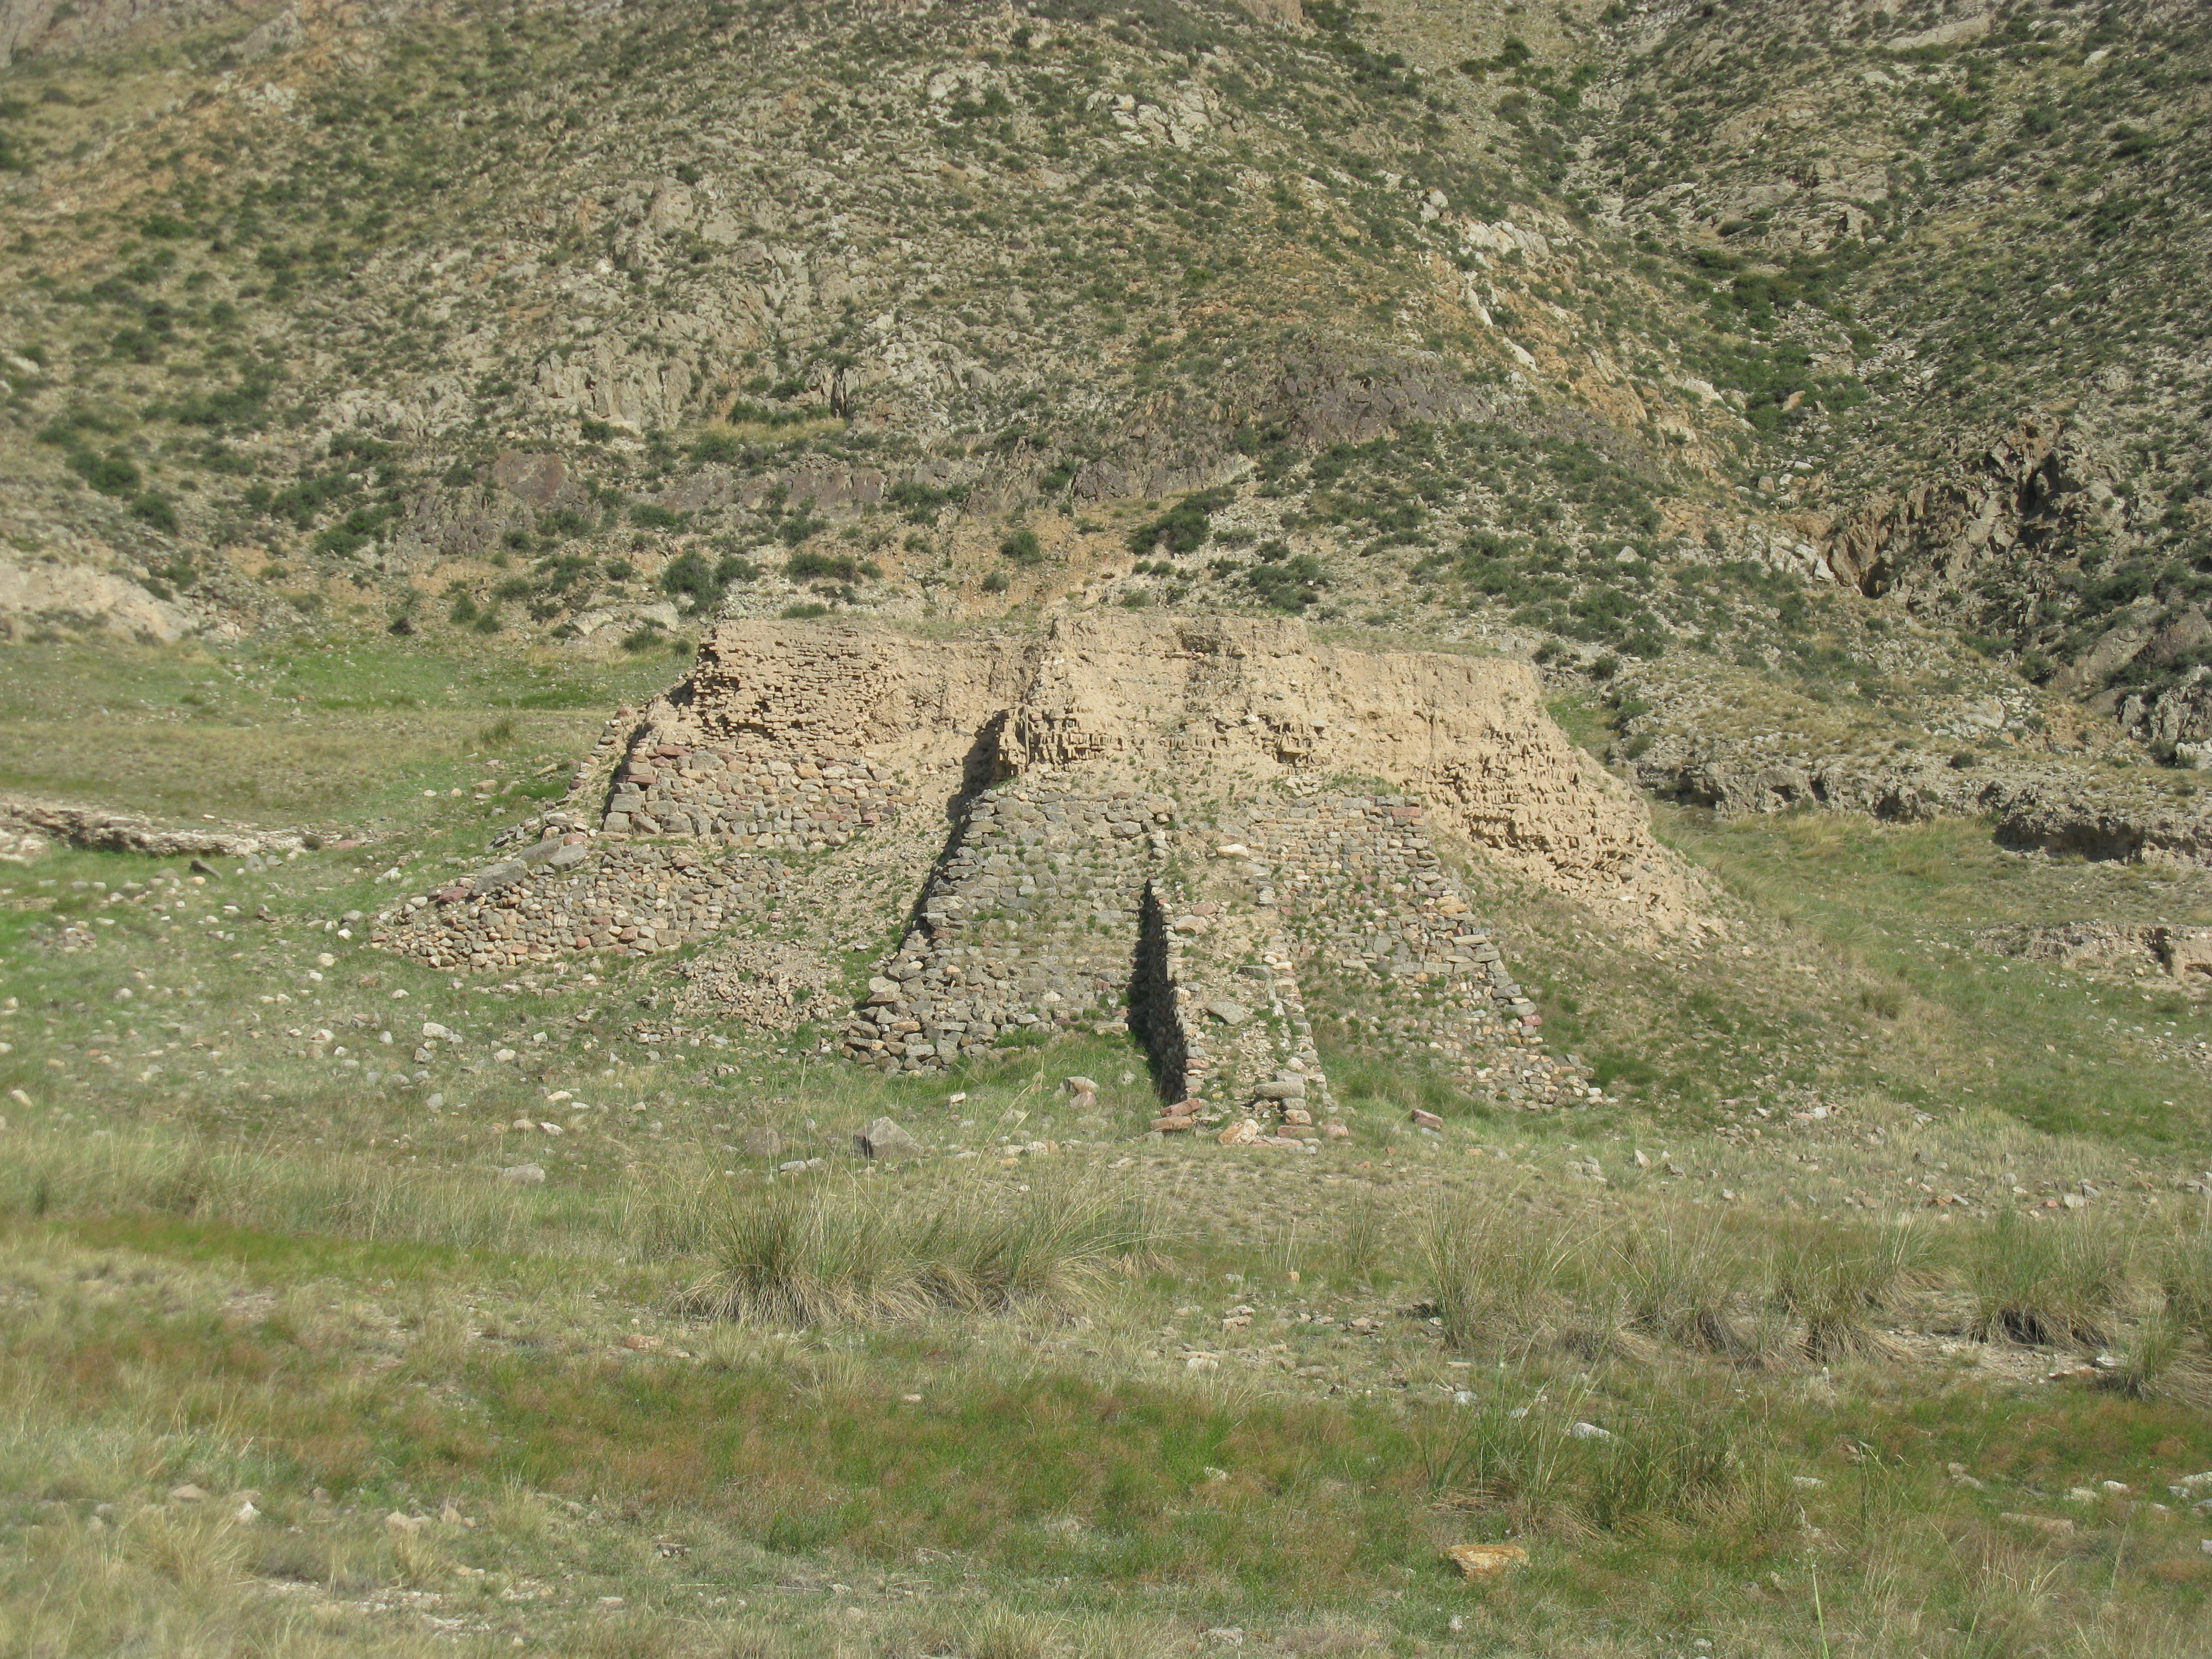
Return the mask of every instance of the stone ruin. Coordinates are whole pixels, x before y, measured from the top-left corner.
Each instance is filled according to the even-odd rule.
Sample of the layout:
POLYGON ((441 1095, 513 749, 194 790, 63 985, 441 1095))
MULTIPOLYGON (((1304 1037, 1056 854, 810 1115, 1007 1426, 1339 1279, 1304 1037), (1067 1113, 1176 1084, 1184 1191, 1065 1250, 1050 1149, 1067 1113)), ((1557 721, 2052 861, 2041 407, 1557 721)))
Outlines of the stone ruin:
POLYGON ((2010 924, 1982 930, 1974 936, 1978 945, 1994 953, 2080 968, 2106 969, 2138 975, 2155 971, 2169 976, 2198 995, 2212 991, 2212 927, 2160 923, 2124 924, 2102 921, 2048 925, 2010 924))
POLYGON ((1550 722, 1534 671, 1514 660, 1439 653, 1363 651, 1319 644, 1297 622, 1081 614, 1030 632, 937 638, 863 624, 726 623, 702 644, 695 672, 644 710, 612 721, 560 810, 514 832, 511 855, 381 915, 376 941, 443 969, 502 971, 575 953, 658 954, 687 946, 685 1005, 724 1023, 786 1030, 808 1023, 855 1063, 888 1073, 931 1071, 1070 1029, 1131 1032, 1149 1053, 1170 1129, 1237 1112, 1231 1138, 1310 1139, 1330 1096, 1306 1007, 1317 996, 1364 1044, 1418 1055, 1476 1096, 1533 1109, 1574 1103, 1592 1092, 1581 1069, 1545 1052, 1540 1019, 1439 844, 1495 860, 1635 926, 1672 929, 1690 920, 1686 878, 1654 842, 1640 803, 1550 722))

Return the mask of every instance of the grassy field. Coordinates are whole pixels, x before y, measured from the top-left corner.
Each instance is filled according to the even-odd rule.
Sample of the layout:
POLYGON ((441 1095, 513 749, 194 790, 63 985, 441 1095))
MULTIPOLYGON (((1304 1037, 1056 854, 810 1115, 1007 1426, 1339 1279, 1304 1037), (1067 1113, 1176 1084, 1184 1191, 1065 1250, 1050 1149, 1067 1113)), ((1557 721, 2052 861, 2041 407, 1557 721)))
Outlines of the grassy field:
POLYGON ((668 663, 446 659, 337 635, 200 653, 26 646, 0 655, 0 771, 9 784, 114 805, 361 829, 374 839, 251 872, 67 850, 0 872, 0 1655, 495 1653, 1034 1656, 1180 1654, 2173 1655, 2200 1653, 2212 1589, 2211 1422, 2205 1014, 2171 984, 1990 956, 1973 937, 2007 921, 2204 919, 2203 877, 2004 855, 1977 825, 1663 817, 1666 837, 1710 872, 1719 935, 1652 945, 1476 862, 1467 873, 1561 1046, 1595 1060, 1626 1103, 1549 1119, 1481 1109, 1318 1025, 1353 1138, 1311 1157, 1146 1138, 1146 1069, 1129 1043, 1090 1036, 938 1079, 883 1082, 791 1040, 665 1030, 666 960, 586 961, 510 980, 455 980, 369 949, 364 927, 397 865, 469 861, 589 744, 605 710, 666 678, 668 663), (931 1150, 891 1167, 856 1158, 853 1132, 889 1112, 931 1150), (1530 1559, 1503 1578, 1462 1583, 1447 1547, 1511 1540, 1530 1559), (1096 1112, 1067 1105, 1062 1077, 1099 1080, 1096 1112), (1440 1133, 1406 1121, 1414 1099, 1444 1108, 1440 1133))

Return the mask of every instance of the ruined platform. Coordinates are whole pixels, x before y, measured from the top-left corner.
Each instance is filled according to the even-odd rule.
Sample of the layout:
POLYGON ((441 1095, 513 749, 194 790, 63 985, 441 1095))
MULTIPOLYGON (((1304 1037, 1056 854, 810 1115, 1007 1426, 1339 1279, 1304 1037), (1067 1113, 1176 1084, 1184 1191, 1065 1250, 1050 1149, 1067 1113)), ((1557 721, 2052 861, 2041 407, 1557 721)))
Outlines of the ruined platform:
POLYGON ((757 1027, 831 1023, 842 1053, 879 1070, 927 1071, 1063 1028, 1130 1029, 1150 1051, 1163 1097, 1229 1108, 1266 1100, 1287 1133, 1308 1130, 1328 1095, 1304 1005, 1317 988, 1382 1049, 1413 1048, 1474 1092, 1532 1106, 1573 1100, 1585 1091, 1576 1069, 1544 1055, 1537 1015, 1455 877, 1439 838, 1644 926, 1675 927, 1688 915, 1686 878, 1654 842, 1639 802, 1556 729, 1525 664, 1474 656, 1328 647, 1293 622, 1115 617, 1068 617, 1038 633, 930 639, 860 625, 728 623, 705 641, 695 672, 641 713, 612 722, 562 811, 531 826, 510 857, 386 914, 380 942, 447 969, 503 969, 569 952, 700 950, 684 960, 691 1009, 757 1027))

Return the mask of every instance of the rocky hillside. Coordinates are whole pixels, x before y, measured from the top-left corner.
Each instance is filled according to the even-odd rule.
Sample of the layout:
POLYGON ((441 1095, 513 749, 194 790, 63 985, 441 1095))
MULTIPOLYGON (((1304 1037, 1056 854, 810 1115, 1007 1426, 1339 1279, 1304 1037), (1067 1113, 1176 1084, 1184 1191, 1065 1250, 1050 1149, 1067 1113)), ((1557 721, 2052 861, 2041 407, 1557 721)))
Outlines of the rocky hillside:
MULTIPOLYGON (((1691 684, 1725 669, 1777 687, 1883 684, 1889 718, 1936 746, 1947 714, 1906 683, 1980 684, 2191 763, 2212 739, 2206 179, 2208 23, 2193 5, 1573 4, 1430 9, 1048 0, 1024 7, 9 4, 0 11, 0 198, 11 240, 0 276, 0 514, 12 632, 248 626, 321 610, 407 632, 457 629, 681 649, 711 613, 970 617, 1092 602, 1300 612, 1335 624, 1533 650, 1566 680, 1691 684), (148 603, 93 603, 122 578, 148 603)), ((1991 728, 1991 742, 2045 747, 2056 713, 1991 728)))

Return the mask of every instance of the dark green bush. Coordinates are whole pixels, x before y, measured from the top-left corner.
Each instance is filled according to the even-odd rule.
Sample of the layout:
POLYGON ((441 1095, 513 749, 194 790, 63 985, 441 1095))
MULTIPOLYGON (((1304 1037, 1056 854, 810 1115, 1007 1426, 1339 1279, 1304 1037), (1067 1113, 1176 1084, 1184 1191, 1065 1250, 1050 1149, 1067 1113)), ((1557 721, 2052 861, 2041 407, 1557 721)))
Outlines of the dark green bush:
POLYGON ((135 497, 129 510, 133 517, 165 533, 175 534, 179 527, 179 521, 173 504, 166 495, 155 491, 147 491, 135 497))
POLYGON ((141 482, 140 471, 129 457, 118 450, 100 456, 88 449, 74 449, 67 457, 66 465, 100 493, 122 496, 137 489, 141 482))
POLYGON ((831 579, 848 583, 864 578, 880 579, 881 568, 871 562, 812 550, 795 551, 786 562, 785 574, 794 580, 831 579))
POLYGON ((1286 559, 1255 564, 1244 573, 1244 581, 1260 600, 1273 609, 1290 613, 1300 612, 1317 601, 1327 580, 1322 562, 1312 554, 1301 554, 1286 559))
POLYGON ((1191 554, 1205 544, 1212 534, 1211 516, 1234 500, 1234 491, 1225 488, 1193 493, 1159 517, 1131 532, 1127 542, 1130 552, 1142 556, 1158 550, 1176 557, 1191 554))

